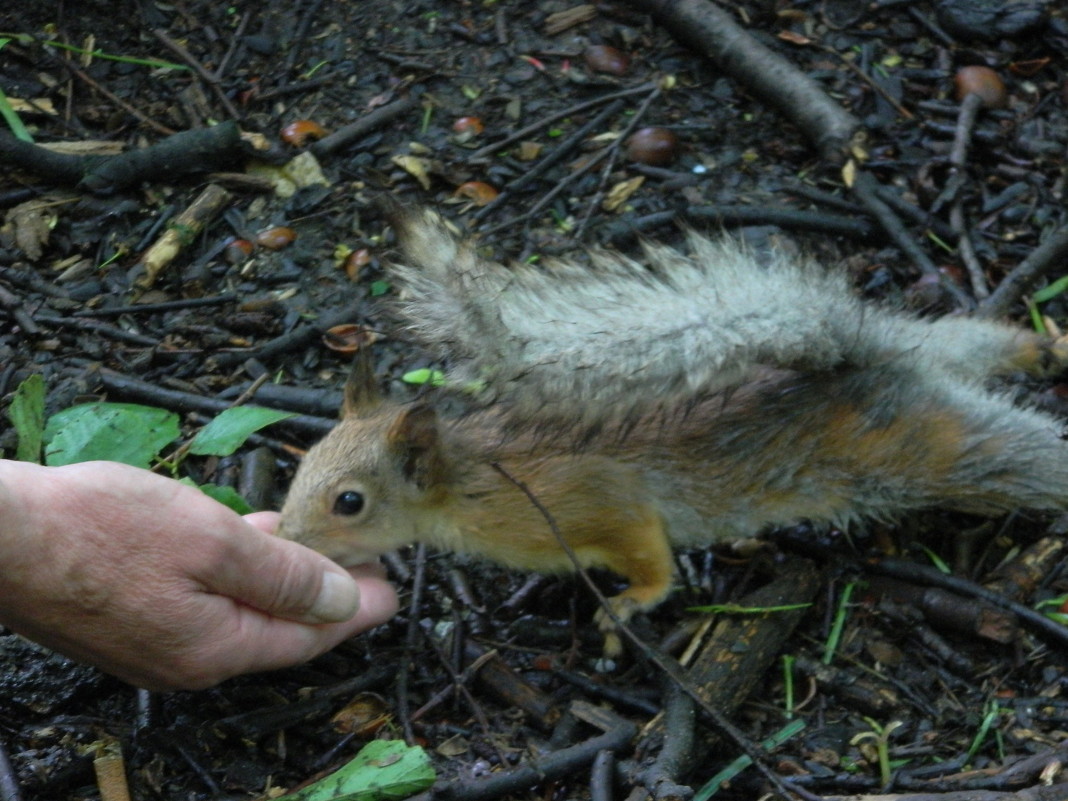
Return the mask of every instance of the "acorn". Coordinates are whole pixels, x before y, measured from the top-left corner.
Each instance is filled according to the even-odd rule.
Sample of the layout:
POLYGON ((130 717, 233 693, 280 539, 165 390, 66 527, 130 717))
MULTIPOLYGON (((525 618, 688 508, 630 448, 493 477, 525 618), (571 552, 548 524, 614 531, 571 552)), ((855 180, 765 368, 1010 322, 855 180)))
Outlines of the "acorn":
POLYGON ((348 277, 353 281, 357 280, 363 268, 371 262, 371 251, 367 248, 361 248, 354 251, 347 256, 342 266, 348 277))
POLYGON ((477 206, 483 206, 487 205, 497 198, 499 193, 494 187, 484 182, 476 181, 471 181, 460 185, 454 192, 454 196, 466 198, 470 200, 477 206))
POLYGON ((678 154, 679 142, 677 136, 671 131, 665 128, 655 127, 646 127, 635 132, 626 142, 626 155, 630 160, 640 163, 653 166, 665 166, 673 162, 678 154))
POLYGON ((484 125, 481 119, 476 116, 463 116, 454 121, 452 128, 455 133, 465 135, 472 137, 482 133, 484 129, 484 125))
POLYGON ((970 94, 975 94, 980 97, 984 108, 998 109, 1007 107, 1008 94, 1004 83, 997 73, 989 67, 974 65, 961 68, 955 75, 956 98, 960 103, 970 94))
POLYGON ((584 59, 587 66, 591 71, 604 73, 619 76, 625 75, 629 69, 630 57, 625 53, 613 47, 605 45, 590 45, 584 52, 584 59))
POLYGON ((254 249, 254 245, 247 240, 236 237, 229 240, 226 244, 223 251, 224 258, 231 264, 242 264, 250 257, 254 249))
POLYGON ((309 120, 298 120, 287 125, 281 130, 280 138, 287 143, 296 147, 303 147, 309 140, 317 140, 326 136, 326 130, 316 122, 309 120))
POLYGON ((295 230, 288 227, 280 226, 265 230, 257 234, 256 239, 256 243, 262 247, 271 250, 280 250, 288 246, 297 238, 297 234, 295 230))
POLYGON ((339 324, 325 331, 322 336, 322 341, 327 348, 343 354, 349 354, 354 353, 362 347, 367 347, 374 343, 378 338, 377 334, 365 326, 354 324, 339 324))

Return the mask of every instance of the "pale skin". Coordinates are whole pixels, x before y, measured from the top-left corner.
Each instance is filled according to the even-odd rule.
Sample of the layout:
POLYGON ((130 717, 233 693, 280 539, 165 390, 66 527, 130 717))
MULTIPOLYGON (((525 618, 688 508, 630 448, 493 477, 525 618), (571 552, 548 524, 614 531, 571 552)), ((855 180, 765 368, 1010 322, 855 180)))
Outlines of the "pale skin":
POLYGON ((140 469, 108 461, 51 468, 0 459, 0 624, 70 657, 94 665, 138 687, 161 690, 205 688, 238 674, 275 669, 305 662, 355 634, 388 620, 397 610, 397 596, 378 566, 366 565, 346 570, 304 546, 272 536, 278 515, 267 511, 241 517, 196 489, 140 469))

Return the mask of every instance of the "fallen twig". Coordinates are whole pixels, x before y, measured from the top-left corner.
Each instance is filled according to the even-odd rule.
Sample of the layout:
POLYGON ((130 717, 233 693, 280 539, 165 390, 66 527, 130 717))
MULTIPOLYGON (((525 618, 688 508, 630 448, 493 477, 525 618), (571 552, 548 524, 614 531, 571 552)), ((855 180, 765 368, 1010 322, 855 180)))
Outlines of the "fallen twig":
POLYGON ((221 87, 218 77, 204 68, 202 64, 182 45, 169 36, 163 29, 157 28, 151 31, 163 44, 187 64, 211 89, 232 119, 237 120, 241 119, 241 115, 221 87))
POLYGON ((231 199, 231 193, 216 184, 209 184, 168 226, 162 235, 144 254, 141 260, 145 273, 137 282, 140 287, 149 287, 153 285, 159 273, 177 257, 184 247, 195 241, 197 235, 206 227, 231 199))
POLYGON ((1038 612, 975 583, 959 577, 944 574, 935 568, 888 557, 867 566, 870 572, 930 586, 940 587, 970 597, 982 600, 1000 608, 1009 610, 1018 617, 1022 625, 1040 634, 1046 639, 1062 646, 1068 645, 1068 628, 1038 612))
POLYGON ((857 175, 853 188, 854 193, 876 219, 885 232, 923 274, 935 277, 946 292, 964 309, 972 309, 975 305, 975 301, 938 268, 916 243, 894 212, 878 195, 878 182, 870 173, 862 172, 857 175))
POLYGON ((593 169, 604 160, 614 156, 631 131, 639 124, 651 104, 660 94, 660 88, 655 86, 632 117, 628 124, 613 143, 590 157, 586 163, 566 176, 524 213, 480 232, 484 235, 506 228, 512 227, 537 215, 573 182, 593 169))
POLYGON ((472 215, 474 220, 479 220, 499 206, 515 192, 519 191, 565 158, 573 151, 582 145, 591 134, 597 131, 612 117, 621 110, 624 105, 622 99, 617 99, 576 130, 565 140, 558 143, 550 152, 527 171, 506 185, 495 199, 472 215))
POLYGON ((8 757, 7 750, 3 742, 0 740, 0 801, 22 801, 22 796, 19 789, 18 780, 8 757))
POLYGON ((238 294, 229 292, 218 295, 142 304, 133 304, 115 307, 84 309, 74 312, 74 317, 87 317, 120 316, 128 314, 151 313, 226 304, 240 300, 238 294))
POLYGON ((125 111, 145 125, 166 136, 173 135, 177 132, 149 117, 133 106, 104 87, 68 60, 53 57, 53 61, 79 80, 86 84, 114 104, 125 111))
MULTIPOLYGON (((95 378, 104 389, 117 397, 149 404, 183 413, 194 411, 215 415, 231 407, 232 401, 161 387, 108 369, 100 369, 89 378, 95 378)), ((300 415, 277 422, 277 426, 306 436, 323 436, 337 424, 335 420, 305 415, 300 415)))
POLYGON ((655 88, 655 84, 649 83, 628 89, 615 92, 591 99, 540 118, 538 121, 516 131, 504 138, 473 152, 467 159, 472 162, 483 159, 509 146, 514 143, 539 131, 559 119, 576 115, 598 105, 615 100, 637 95, 646 94, 655 88))
POLYGON ((878 229, 865 219, 845 217, 841 215, 793 209, 761 206, 727 205, 691 206, 680 209, 654 213, 635 218, 623 218, 604 227, 605 239, 618 246, 645 232, 678 220, 705 226, 730 227, 750 225, 774 225, 787 229, 829 234, 867 241, 878 235, 878 229))
POLYGON ((573 774, 580 767, 591 764, 601 751, 618 751, 627 745, 635 734, 636 727, 628 721, 617 718, 604 710, 591 709, 580 702, 573 702, 572 710, 586 707, 590 712, 583 717, 602 718, 614 724, 602 734, 576 745, 549 753, 513 768, 500 771, 478 779, 456 779, 436 784, 431 791, 414 796, 410 801, 481 801, 528 791, 531 786, 573 774))
POLYGON ((1039 786, 1015 792, 964 790, 958 791, 879 794, 867 794, 843 796, 825 796, 823 801, 1063 801, 1068 795, 1068 787, 1064 783, 1050 786, 1039 786))
POLYGON ((159 339, 123 329, 98 320, 89 319, 43 313, 38 313, 35 319, 45 325, 57 327, 66 327, 84 331, 89 331, 101 336, 141 347, 156 348, 161 344, 159 339))
POLYGON ((626 0, 630 6, 649 14, 678 40, 712 60, 733 79, 793 122, 815 146, 823 158, 832 163, 844 163, 852 138, 861 125, 856 118, 828 96, 819 85, 787 60, 759 42, 733 20, 730 14, 707 0, 626 0))
POLYGON ((983 317, 997 317, 1008 313, 1009 309, 1047 272, 1062 265, 1068 254, 1068 224, 1058 229, 1044 241, 1022 262, 1011 272, 1003 278, 995 291, 985 299, 976 313, 983 317))
POLYGON ((96 194, 107 195, 126 187, 146 181, 163 180, 186 174, 227 168, 239 161, 246 152, 236 123, 228 122, 210 128, 194 129, 174 134, 149 147, 131 150, 112 156, 82 156, 55 152, 45 147, 24 142, 0 130, 0 163, 30 171, 60 185, 73 185, 96 194))
POLYGON ((360 297, 337 310, 321 317, 316 321, 296 328, 269 341, 258 347, 246 350, 218 353, 213 358, 220 367, 228 367, 250 358, 269 359, 279 354, 308 345, 328 329, 339 324, 352 322, 360 314, 366 300, 360 297))
POLYGON ((412 97, 407 97, 376 109, 327 136, 315 142, 309 149, 318 159, 330 154, 414 108, 418 101, 412 97))
POLYGON ((962 101, 956 127, 954 140, 949 159, 951 170, 946 188, 932 207, 932 212, 937 213, 940 203, 950 201, 950 224, 958 238, 958 252, 968 274, 975 297, 980 301, 990 295, 983 270, 971 241, 963 208, 963 188, 967 179, 966 168, 970 139, 983 100, 978 94, 970 93, 962 101))

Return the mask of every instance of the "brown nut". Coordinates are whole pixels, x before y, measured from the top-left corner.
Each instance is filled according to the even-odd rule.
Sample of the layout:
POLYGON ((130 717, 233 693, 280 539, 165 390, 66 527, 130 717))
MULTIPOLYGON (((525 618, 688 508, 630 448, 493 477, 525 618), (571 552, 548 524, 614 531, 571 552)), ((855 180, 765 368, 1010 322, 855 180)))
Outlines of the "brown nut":
POLYGON ((322 341, 326 347, 340 353, 351 354, 363 347, 370 346, 378 339, 378 335, 373 331, 365 326, 354 324, 339 324, 325 331, 322 336, 322 341))
POLYGON ((242 264, 251 255, 254 249, 253 243, 241 238, 233 237, 226 244, 223 251, 224 258, 231 264, 242 264))
POLYGON ((648 127, 637 130, 626 142, 626 155, 630 160, 653 166, 665 166, 674 161, 678 154, 679 141, 676 135, 671 131, 665 128, 655 127, 648 127))
POLYGON ((367 248, 359 248, 348 255, 345 260, 342 266, 350 280, 356 281, 363 268, 371 262, 371 251, 367 248))
POLYGON ((605 45, 590 45, 584 52, 584 59, 587 66, 592 72, 600 72, 617 76, 622 76, 627 73, 630 63, 630 57, 625 53, 613 47, 605 45))
POLYGON ((265 230, 257 234, 256 239, 256 243, 262 247, 272 250, 280 250, 288 246, 297 238, 297 234, 295 230, 288 227, 280 226, 265 230))
POLYGON ((484 206, 496 199, 499 193, 494 187, 484 182, 476 181, 471 181, 460 185, 454 192, 454 196, 466 198, 470 200, 477 206, 484 206))
POLYGON ((452 126, 453 131, 459 134, 466 134, 470 136, 474 136, 482 133, 484 129, 484 125, 481 119, 475 116, 463 116, 454 121, 452 126))
POLYGON ((309 120, 298 120, 283 127, 280 134, 280 138, 287 143, 296 147, 303 147, 310 140, 317 140, 326 136, 326 130, 316 122, 309 120))

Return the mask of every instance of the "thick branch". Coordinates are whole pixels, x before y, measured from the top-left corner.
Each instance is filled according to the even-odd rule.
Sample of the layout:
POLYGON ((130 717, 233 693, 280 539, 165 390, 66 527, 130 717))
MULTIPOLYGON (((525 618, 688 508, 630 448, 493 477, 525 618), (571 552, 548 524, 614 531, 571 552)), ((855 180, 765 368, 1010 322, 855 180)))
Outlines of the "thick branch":
POLYGON ((97 194, 106 195, 125 187, 146 181, 169 179, 183 174, 215 170, 230 166, 242 157, 245 153, 237 123, 228 122, 210 128, 194 129, 174 134, 149 147, 129 151, 113 156, 85 156, 57 153, 47 148, 21 141, 6 133, 0 131, 0 164, 7 164, 32 172, 58 185, 74 185, 97 194))
POLYGON ((829 97, 817 83, 801 72, 791 63, 759 42, 735 22, 728 13, 707 0, 627 0, 628 4, 650 15, 679 41, 715 62, 724 72, 761 100, 772 106, 797 126, 814 144, 824 159, 834 163, 843 162, 851 138, 860 124, 856 118, 829 97))

